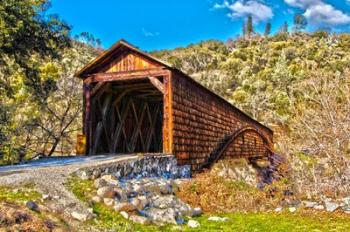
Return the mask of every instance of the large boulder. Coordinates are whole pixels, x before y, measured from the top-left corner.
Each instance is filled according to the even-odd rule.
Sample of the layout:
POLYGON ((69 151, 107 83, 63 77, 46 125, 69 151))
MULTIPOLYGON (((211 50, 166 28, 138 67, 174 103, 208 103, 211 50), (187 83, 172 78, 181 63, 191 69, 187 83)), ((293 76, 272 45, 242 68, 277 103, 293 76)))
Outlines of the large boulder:
POLYGON ((115 196, 116 199, 120 202, 125 202, 129 199, 128 198, 126 191, 125 192, 122 188, 118 187, 114 187, 113 189, 115 196))
POLYGON ((104 180, 108 183, 108 184, 116 186, 120 186, 118 185, 120 184, 118 179, 112 175, 104 175, 100 178, 104 180))
POLYGON ((175 210, 171 208, 163 209, 162 209, 151 208, 145 211, 144 210, 145 215, 154 223, 158 225, 171 224, 177 224, 177 214, 175 210))
POLYGON ((132 222, 140 224, 145 225, 150 223, 149 219, 145 217, 137 215, 131 215, 129 218, 129 220, 134 221, 132 222))
POLYGON ((136 212, 137 210, 137 208, 132 204, 128 202, 115 202, 115 204, 113 208, 115 211, 119 212, 124 211, 130 213, 136 212))
POLYGON ((97 195, 103 198, 113 198, 115 197, 115 193, 113 187, 111 186, 106 186, 99 188, 97 191, 97 195))
POLYGON ((99 178, 94 181, 94 185, 97 189, 107 186, 108 184, 104 179, 100 178, 99 178))

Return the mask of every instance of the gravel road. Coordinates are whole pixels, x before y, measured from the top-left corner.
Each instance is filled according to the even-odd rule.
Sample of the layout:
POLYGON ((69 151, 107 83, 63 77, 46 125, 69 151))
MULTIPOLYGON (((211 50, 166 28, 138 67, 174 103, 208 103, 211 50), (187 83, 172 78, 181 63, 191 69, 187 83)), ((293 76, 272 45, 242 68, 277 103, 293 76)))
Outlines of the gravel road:
POLYGON ((34 184, 37 191, 43 194, 51 196, 53 198, 50 202, 49 209, 58 213, 62 213, 66 216, 70 216, 72 212, 76 212, 89 214, 88 208, 71 193, 64 185, 69 175, 81 168, 96 166, 103 164, 119 162, 137 159, 138 155, 134 154, 132 155, 117 155, 113 156, 109 155, 105 155, 86 157, 76 157, 54 158, 38 160, 26 164, 0 167, 0 186, 9 186, 14 187, 29 184, 34 184))

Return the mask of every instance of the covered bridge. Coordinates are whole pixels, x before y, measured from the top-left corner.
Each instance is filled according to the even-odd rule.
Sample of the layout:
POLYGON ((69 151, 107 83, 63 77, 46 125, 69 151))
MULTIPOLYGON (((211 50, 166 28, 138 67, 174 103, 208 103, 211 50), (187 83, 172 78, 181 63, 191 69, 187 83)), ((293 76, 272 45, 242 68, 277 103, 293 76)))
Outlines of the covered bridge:
POLYGON ((136 48, 122 39, 103 53, 75 75, 83 80, 84 105, 83 120, 83 134, 86 139, 85 154, 90 155, 105 153, 161 153, 175 154, 179 164, 191 164, 193 170, 198 170, 211 164, 222 157, 266 157, 272 152, 273 140, 273 131, 250 117, 176 68, 136 48))

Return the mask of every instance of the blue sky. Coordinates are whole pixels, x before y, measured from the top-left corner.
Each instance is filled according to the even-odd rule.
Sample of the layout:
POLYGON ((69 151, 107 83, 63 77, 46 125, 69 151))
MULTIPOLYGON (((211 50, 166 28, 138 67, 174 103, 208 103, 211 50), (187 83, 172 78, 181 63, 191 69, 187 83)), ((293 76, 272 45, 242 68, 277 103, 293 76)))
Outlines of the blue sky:
POLYGON ((319 27, 330 28, 337 32, 350 30, 350 0, 219 0, 97 0, 52 0, 52 6, 49 13, 55 13, 72 26, 72 35, 84 32, 88 32, 101 39, 104 49, 109 47, 121 37, 147 51, 185 46, 201 41, 211 39, 216 39, 224 41, 235 36, 241 32, 242 20, 252 14, 257 30, 262 32, 266 23, 271 21, 273 31, 277 30, 285 20, 291 25, 294 13, 302 13, 309 21, 308 31, 312 31, 319 27))

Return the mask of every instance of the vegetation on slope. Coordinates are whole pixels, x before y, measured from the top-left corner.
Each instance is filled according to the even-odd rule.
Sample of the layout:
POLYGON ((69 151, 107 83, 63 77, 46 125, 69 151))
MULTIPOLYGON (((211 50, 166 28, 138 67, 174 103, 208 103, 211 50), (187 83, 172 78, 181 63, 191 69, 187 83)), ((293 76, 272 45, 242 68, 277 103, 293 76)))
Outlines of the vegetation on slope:
POLYGON ((294 170, 295 180, 300 191, 311 195, 321 193, 332 195, 341 195, 348 192, 350 149, 350 106, 350 35, 346 33, 342 34, 329 34, 323 31, 318 31, 314 33, 280 33, 270 37, 254 36, 232 40, 227 43, 216 41, 208 41, 173 50, 156 51, 153 55, 166 60, 186 72, 199 82, 206 86, 258 120, 271 127, 275 132, 276 151, 288 156, 294 170))

